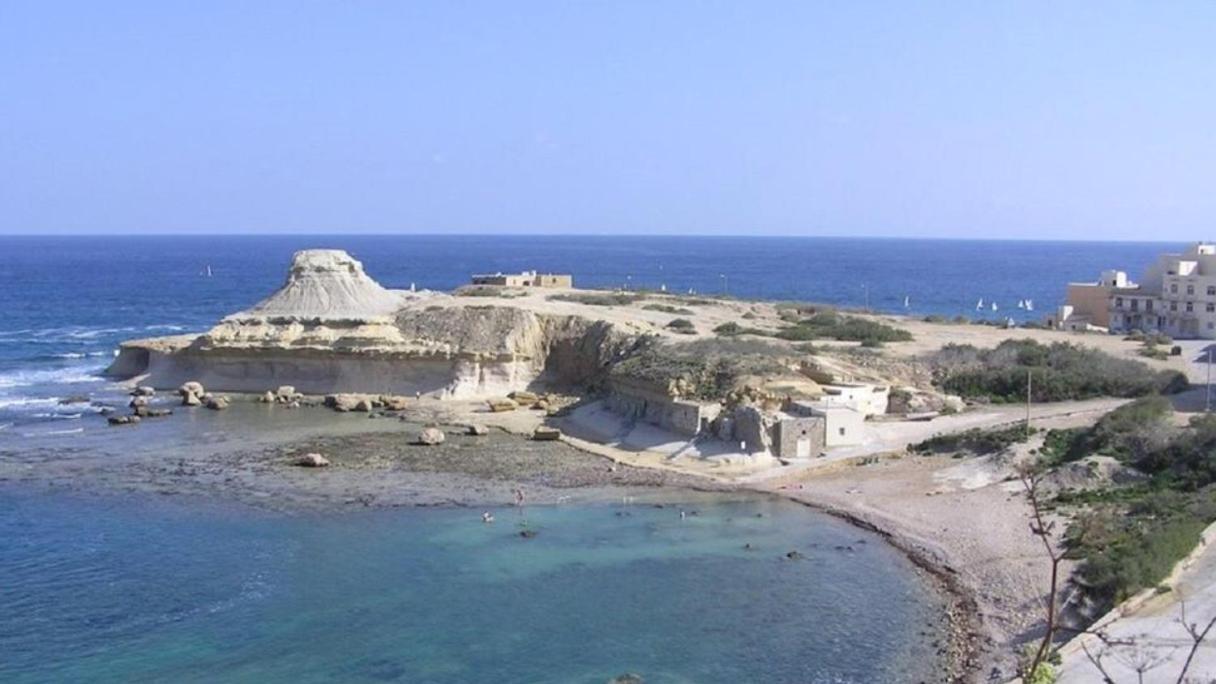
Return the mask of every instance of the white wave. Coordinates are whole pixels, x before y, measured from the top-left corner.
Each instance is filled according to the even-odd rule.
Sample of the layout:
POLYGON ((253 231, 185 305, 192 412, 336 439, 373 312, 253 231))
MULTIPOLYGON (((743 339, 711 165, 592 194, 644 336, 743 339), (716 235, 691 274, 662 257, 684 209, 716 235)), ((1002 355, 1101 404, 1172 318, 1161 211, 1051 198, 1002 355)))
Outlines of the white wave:
POLYGON ((59 400, 56 398, 40 398, 18 397, 14 398, 0 397, 0 408, 29 407, 34 407, 57 406, 59 400))
POLYGON ((60 353, 48 355, 54 358, 67 359, 72 359, 89 358, 109 356, 115 355, 115 350, 107 351, 73 352, 60 353))
POLYGON ((0 375, 0 388, 9 388, 30 386, 44 384, 73 384, 102 381, 98 374, 104 369, 104 365, 89 364, 91 365, 75 365, 62 368, 27 370, 20 370, 0 375))
POLYGON ((49 430, 37 432, 20 433, 22 437, 37 437, 55 435, 77 434, 84 432, 84 427, 60 430, 49 430))
POLYGON ((33 414, 34 417, 43 418, 53 420, 72 420, 81 418, 82 413, 69 413, 71 414, 48 412, 42 412, 33 414))

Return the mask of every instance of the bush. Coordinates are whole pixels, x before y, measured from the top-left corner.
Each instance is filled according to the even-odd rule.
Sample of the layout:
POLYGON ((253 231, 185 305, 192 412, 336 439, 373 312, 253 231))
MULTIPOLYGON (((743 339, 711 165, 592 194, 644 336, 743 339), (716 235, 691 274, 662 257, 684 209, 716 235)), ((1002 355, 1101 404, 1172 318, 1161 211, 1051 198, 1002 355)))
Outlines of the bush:
POLYGON ((946 345, 930 360, 934 368, 935 382, 946 391, 968 398, 984 398, 998 402, 1018 402, 1026 400, 1027 380, 1031 378, 1032 401, 1043 402, 1085 399, 1103 396, 1134 398, 1156 393, 1173 393, 1187 388, 1186 376, 1177 371, 1156 371, 1139 362, 1118 358, 1094 349, 1063 342, 1044 345, 1032 340, 1006 340, 992 350, 981 350, 969 345, 946 345))
POLYGON ((642 309, 677 315, 693 315, 696 313, 689 309, 681 307, 677 307, 665 304, 657 303, 651 303, 643 305, 642 309))
POLYGON ((716 334, 727 337, 742 335, 752 335, 769 337, 773 334, 767 331, 751 327, 745 327, 733 322, 727 322, 715 327, 713 330, 716 334))
POLYGON ((921 454, 935 454, 967 451, 977 455, 982 455, 1000 452, 1013 444, 1025 442, 1034 431, 1028 433, 1024 425, 986 430, 975 428, 957 433, 938 435, 908 447, 909 451, 921 454))
POLYGON ((689 319, 677 318, 669 322, 666 327, 677 333, 684 334, 696 334, 695 326, 689 319))

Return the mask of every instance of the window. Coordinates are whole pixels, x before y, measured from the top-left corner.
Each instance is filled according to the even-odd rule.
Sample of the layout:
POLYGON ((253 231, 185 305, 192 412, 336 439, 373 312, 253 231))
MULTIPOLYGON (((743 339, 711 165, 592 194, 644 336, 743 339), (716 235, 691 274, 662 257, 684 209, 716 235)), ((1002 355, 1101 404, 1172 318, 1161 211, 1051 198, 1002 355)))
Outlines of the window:
POLYGON ((1177 306, 1177 302, 1170 302, 1170 311, 1175 311, 1175 313, 1178 309, 1177 306))
POLYGON ((844 436, 846 432, 846 430, 844 427, 840 427, 839 430, 839 434, 842 436, 844 436))
POLYGON ((1154 305, 1153 300, 1146 300, 1145 303, 1145 310, 1149 312, 1153 311, 1154 305))
POLYGON ((1132 299, 1130 302, 1130 307, 1132 311, 1139 311, 1139 300, 1132 299))
POLYGON ((1171 284, 1170 286, 1170 290, 1171 294, 1177 294, 1178 290, 1178 288, 1177 284, 1171 284))
POLYGON ((1116 308, 1122 308, 1123 306, 1123 298, 1121 297, 1117 297, 1116 300, 1116 308))
POLYGON ((1216 312, 1216 303, 1210 302, 1206 304, 1206 310, 1208 313, 1212 313, 1216 312))
POLYGON ((1193 303, 1191 302, 1186 302, 1185 304, 1185 308, 1186 312, 1193 312, 1193 303))
POLYGON ((1187 285, 1186 289, 1186 293, 1189 295, 1193 295, 1194 293, 1194 286, 1192 285, 1187 285))
POLYGON ((1216 296, 1216 286, 1208 286, 1207 289, 1207 295, 1210 296, 1216 296))

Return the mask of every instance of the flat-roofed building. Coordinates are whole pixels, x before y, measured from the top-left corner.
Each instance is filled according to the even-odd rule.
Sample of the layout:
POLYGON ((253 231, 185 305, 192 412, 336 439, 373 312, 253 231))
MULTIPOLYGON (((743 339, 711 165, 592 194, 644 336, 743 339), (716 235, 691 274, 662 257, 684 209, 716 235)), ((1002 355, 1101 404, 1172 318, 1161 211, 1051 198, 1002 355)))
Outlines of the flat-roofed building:
POLYGON ((539 273, 533 270, 514 274, 497 273, 493 274, 476 274, 472 276, 471 281, 473 285, 483 285, 517 287, 573 288, 573 278, 571 274, 539 273))

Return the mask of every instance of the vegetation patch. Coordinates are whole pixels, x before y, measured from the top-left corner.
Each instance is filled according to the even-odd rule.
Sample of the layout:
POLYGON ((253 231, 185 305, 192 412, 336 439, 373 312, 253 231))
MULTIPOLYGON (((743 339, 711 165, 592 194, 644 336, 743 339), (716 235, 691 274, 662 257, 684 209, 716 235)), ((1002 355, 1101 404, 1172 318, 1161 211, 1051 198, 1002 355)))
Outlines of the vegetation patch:
POLYGON ((649 303, 642 306, 642 309, 661 312, 676 315, 695 315, 696 312, 690 309, 672 306, 667 304, 655 303, 649 303))
POLYGON ((773 333, 758 328, 742 326, 734 322, 726 322, 715 327, 712 331, 721 336, 728 337, 742 335, 753 335, 758 336, 771 337, 773 333))
POLYGON ((523 293, 496 286, 477 285, 462 287, 455 291, 455 296, 470 297, 491 297, 509 299, 524 296, 523 293))
POLYGON ((1061 341, 1048 345, 1026 339, 1004 341, 994 349, 982 350, 969 345, 947 345, 932 358, 936 384, 946 391, 968 398, 982 398, 997 402, 1019 402, 1027 399, 1027 382, 1031 385, 1030 401, 1045 402, 1085 399, 1104 396, 1129 398, 1182 391, 1189 385, 1184 374, 1176 371, 1157 371, 1140 362, 1118 358, 1097 350, 1061 341))
POLYGON ((794 325, 782 329, 774 335, 779 338, 794 341, 809 341, 817 339, 830 339, 860 342, 864 344, 877 345, 888 342, 910 341, 913 337, 909 332, 881 322, 830 312, 822 312, 800 320, 794 325))
POLYGON ((1080 561, 1079 573, 1082 590, 1098 611, 1103 611, 1143 589, 1157 586, 1178 562, 1195 547, 1204 528, 1216 519, 1216 417, 1202 415, 1181 428, 1170 422, 1171 406, 1161 397, 1146 397, 1114 410, 1089 428, 1049 432, 1042 457, 1050 462, 1073 460, 1094 453, 1108 455, 1151 476, 1147 484, 1078 492, 1066 491, 1056 496, 1055 505, 1079 508, 1065 538, 1070 557, 1080 561))
POLYGON ((625 306, 633 304, 646 298, 645 294, 617 292, 609 292, 597 293, 586 292, 582 293, 564 293, 551 295, 546 298, 551 301, 570 302, 593 306, 625 306))
POLYGON ((1002 428, 988 429, 975 428, 961 432, 935 436, 923 441, 909 446, 908 451, 920 454, 933 454, 967 452, 979 455, 997 453, 1015 444, 1026 442, 1035 431, 1028 431, 1024 425, 1017 425, 1002 428))

